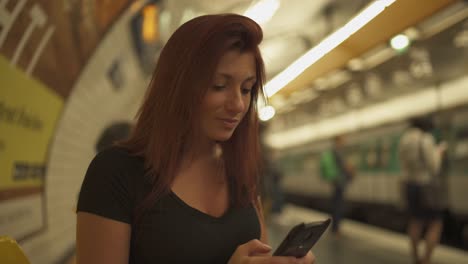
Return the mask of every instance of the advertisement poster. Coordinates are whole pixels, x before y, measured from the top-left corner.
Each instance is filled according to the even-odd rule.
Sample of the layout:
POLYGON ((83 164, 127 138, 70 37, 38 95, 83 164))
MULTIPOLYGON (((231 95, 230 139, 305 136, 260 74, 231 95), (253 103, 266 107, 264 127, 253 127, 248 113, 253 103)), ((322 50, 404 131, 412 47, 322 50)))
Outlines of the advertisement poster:
POLYGON ((1 147, 0 152, 0 234, 7 234, 14 237, 21 237, 35 231, 43 225, 42 198, 43 188, 49 143, 63 106, 63 99, 38 81, 31 78, 16 68, 12 67, 4 57, 0 55, 0 67, 2 86, 0 94, 0 143, 1 147))
POLYGON ((119 16, 130 4, 130 0, 95 1, 81 0, 50 1, 46 0, 2 0, 0 4, 0 176, 0 235, 8 235, 19 241, 32 236, 44 229, 46 222, 44 192, 44 184, 47 173, 48 155, 58 120, 74 85, 82 70, 105 34, 119 16))

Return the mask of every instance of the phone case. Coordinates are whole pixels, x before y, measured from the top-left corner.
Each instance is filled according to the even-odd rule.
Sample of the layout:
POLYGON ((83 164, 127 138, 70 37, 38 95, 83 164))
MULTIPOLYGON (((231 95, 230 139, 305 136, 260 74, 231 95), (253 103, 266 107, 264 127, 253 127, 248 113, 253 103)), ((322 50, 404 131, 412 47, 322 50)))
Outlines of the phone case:
POLYGON ((273 255, 276 256, 293 256, 299 258, 304 257, 307 253, 315 244, 328 227, 332 219, 328 219, 320 222, 302 223, 293 227, 286 237, 282 242, 273 255))

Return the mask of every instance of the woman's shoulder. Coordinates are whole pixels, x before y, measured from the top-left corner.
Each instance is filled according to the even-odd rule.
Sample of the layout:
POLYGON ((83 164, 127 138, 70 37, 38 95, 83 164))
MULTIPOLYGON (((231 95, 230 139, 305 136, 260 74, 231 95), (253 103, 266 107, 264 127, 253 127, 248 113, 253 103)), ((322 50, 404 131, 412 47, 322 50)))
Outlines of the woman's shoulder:
POLYGON ((111 146, 97 153, 90 163, 86 174, 88 177, 93 178, 98 177, 102 179, 107 178, 109 179, 118 177, 123 178, 135 178, 136 175, 144 174, 144 163, 143 158, 132 154, 129 150, 119 146, 111 146))
POLYGON ((126 223, 131 223, 131 218, 135 197, 139 191, 137 188, 138 180, 143 172, 143 164, 137 156, 131 155, 129 151, 121 147, 109 147, 97 153, 91 162, 84 177, 79 196, 77 211, 82 211, 91 213, 126 223))
POLYGON ((93 160, 94 163, 105 164, 121 167, 125 167, 137 165, 142 165, 143 161, 143 158, 133 154, 126 148, 121 146, 111 146, 96 154, 95 158, 93 160))

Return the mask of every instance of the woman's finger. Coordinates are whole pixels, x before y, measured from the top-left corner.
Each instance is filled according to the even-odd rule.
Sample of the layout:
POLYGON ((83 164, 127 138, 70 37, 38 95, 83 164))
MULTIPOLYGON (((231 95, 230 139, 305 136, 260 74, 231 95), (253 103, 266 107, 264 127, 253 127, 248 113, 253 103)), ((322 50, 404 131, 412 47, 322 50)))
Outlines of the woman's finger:
POLYGON ((272 248, 268 245, 263 243, 259 240, 258 239, 254 239, 244 244, 239 247, 240 252, 244 255, 251 256, 258 254, 265 254, 270 252, 272 248))
POLYGON ((315 263, 315 259, 316 259, 314 254, 310 251, 304 256, 304 257, 300 259, 300 263, 309 264, 313 264, 315 263))
POLYGON ((254 264, 300 264, 302 260, 294 257, 278 256, 254 256, 249 259, 249 263, 254 264))

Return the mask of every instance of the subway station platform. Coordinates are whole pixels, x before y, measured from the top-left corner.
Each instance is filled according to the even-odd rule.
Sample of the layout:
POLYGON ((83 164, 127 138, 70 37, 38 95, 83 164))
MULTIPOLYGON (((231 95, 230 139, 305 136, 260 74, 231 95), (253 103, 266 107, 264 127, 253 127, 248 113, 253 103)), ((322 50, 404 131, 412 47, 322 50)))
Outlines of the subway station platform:
MULTIPOLYGON (((341 226, 341 234, 338 238, 332 235, 329 228, 312 250, 317 258, 316 264, 401 264, 411 264, 410 249, 409 239, 405 235, 385 230, 350 220, 344 219, 341 226)), ((273 216, 269 218, 267 224, 270 244, 275 249, 293 226, 302 222, 308 222, 324 220, 329 217, 327 214, 317 212, 309 209, 288 204, 285 206, 281 215, 273 216)), ((468 264, 468 252, 440 245, 435 249, 432 261, 433 264, 468 264)))

